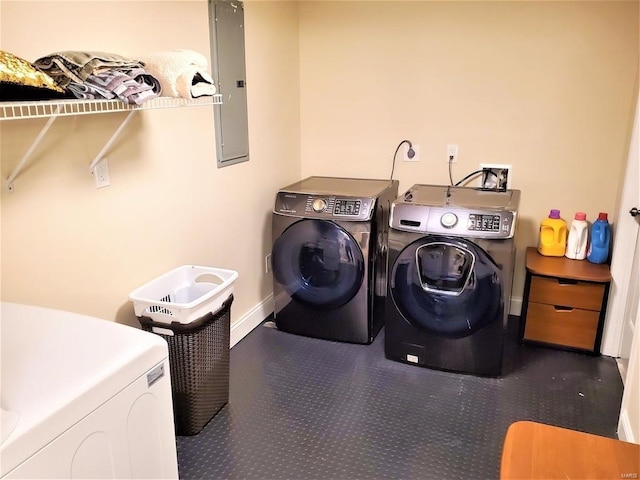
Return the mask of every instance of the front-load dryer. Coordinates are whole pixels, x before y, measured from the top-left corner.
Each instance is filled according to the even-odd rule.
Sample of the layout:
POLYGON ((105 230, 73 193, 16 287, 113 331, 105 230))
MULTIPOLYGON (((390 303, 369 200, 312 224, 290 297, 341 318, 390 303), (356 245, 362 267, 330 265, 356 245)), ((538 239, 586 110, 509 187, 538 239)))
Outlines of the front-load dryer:
POLYGON ((312 176, 277 191, 272 220, 273 245, 271 258, 274 288, 274 317, 277 328, 285 332, 330 340, 366 344, 371 343, 384 323, 384 299, 386 295, 387 239, 389 228, 390 203, 397 197, 398 181, 384 180, 325 177, 312 176))
POLYGON ((453 187, 433 185, 415 185, 393 202, 390 221, 388 294, 386 303, 385 354, 387 358, 426 367, 485 376, 500 376, 502 367, 504 338, 509 307, 515 257, 515 235, 520 194, 519 190, 488 191, 465 187, 453 187))

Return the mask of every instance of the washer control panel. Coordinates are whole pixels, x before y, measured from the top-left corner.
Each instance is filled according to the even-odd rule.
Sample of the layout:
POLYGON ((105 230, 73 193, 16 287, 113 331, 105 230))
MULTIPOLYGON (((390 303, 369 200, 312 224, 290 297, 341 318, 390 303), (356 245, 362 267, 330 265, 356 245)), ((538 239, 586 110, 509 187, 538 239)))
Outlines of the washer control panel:
POLYGON ((390 222, 390 226, 397 230, 470 237, 471 238, 512 238, 515 232, 516 213, 509 210, 473 210, 464 208, 446 207, 440 207, 401 203, 392 205, 390 222))
POLYGON ((481 231, 498 232, 502 229, 501 214, 492 214, 470 213, 468 219, 468 231, 481 231))
POLYGON ((277 193, 274 209, 274 213, 293 216, 332 219, 338 220, 363 221, 370 220, 372 215, 373 207, 375 200, 371 198, 351 198, 328 195, 323 195, 305 194, 293 192, 281 192, 277 193))

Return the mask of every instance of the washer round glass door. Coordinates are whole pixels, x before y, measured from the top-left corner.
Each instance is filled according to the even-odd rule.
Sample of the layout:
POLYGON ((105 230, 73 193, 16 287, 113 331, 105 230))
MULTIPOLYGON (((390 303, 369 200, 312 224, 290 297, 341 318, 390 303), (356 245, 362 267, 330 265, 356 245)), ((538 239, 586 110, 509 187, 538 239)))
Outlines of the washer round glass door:
POLYGON ((471 242, 449 237, 428 236, 411 243, 402 250, 394 263, 390 280, 391 296, 397 308, 407 321, 415 327, 449 337, 460 338, 470 335, 489 323, 502 320, 502 309, 503 305, 500 269, 482 248, 471 242))
POLYGON ((364 278, 365 264, 361 249, 353 237, 345 230, 333 222, 315 219, 298 221, 287 228, 274 243, 272 254, 273 273, 277 282, 281 284, 289 296, 299 303, 318 309, 332 309, 340 307, 352 299, 360 289, 364 278))

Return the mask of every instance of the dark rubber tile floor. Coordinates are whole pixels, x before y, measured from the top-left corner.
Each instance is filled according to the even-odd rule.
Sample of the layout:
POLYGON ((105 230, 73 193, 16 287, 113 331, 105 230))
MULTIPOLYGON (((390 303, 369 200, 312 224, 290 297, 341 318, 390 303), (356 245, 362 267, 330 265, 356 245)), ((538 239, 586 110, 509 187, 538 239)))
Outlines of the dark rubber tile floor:
POLYGON ((517 420, 531 420, 615 438, 623 385, 614 359, 521 344, 517 341, 518 317, 512 317, 509 323, 502 378, 483 378, 428 369, 387 360, 384 355, 384 328, 371 345, 356 345, 302 337, 278 331, 270 321, 260 325, 231 350, 230 401, 197 436, 178 436, 178 455, 180 478, 188 479, 498 479, 502 444, 508 425, 517 420))

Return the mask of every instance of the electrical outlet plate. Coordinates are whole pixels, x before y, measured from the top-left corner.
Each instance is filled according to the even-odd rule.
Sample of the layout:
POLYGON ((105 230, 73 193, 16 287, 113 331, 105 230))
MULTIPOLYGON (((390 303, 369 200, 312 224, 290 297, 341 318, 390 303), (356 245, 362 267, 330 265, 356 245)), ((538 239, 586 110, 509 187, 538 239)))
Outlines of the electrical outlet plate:
POLYGON ((270 253, 265 256, 265 273, 268 274, 271 272, 271 253, 270 253))
POLYGON ((481 188, 493 189, 500 190, 498 183, 499 179, 503 179, 506 174, 506 189, 510 189, 511 187, 513 172, 513 165, 489 163, 480 163, 480 169, 490 169, 495 174, 490 174, 486 179, 484 174, 479 175, 479 181, 478 186, 481 188))
POLYGON ((419 146, 414 144, 411 148, 412 148, 415 153, 415 155, 411 158, 408 157, 409 147, 408 145, 405 145, 404 152, 404 156, 403 160, 407 162, 418 162, 419 160, 419 146))
POLYGON ((458 153, 458 145, 450 144, 448 146, 447 144, 447 149, 446 162, 449 163, 457 163, 458 153))
POLYGON ((110 185, 110 181, 108 165, 108 158, 103 158, 95 165, 93 173, 94 174, 97 188, 101 188, 106 187, 110 185))

